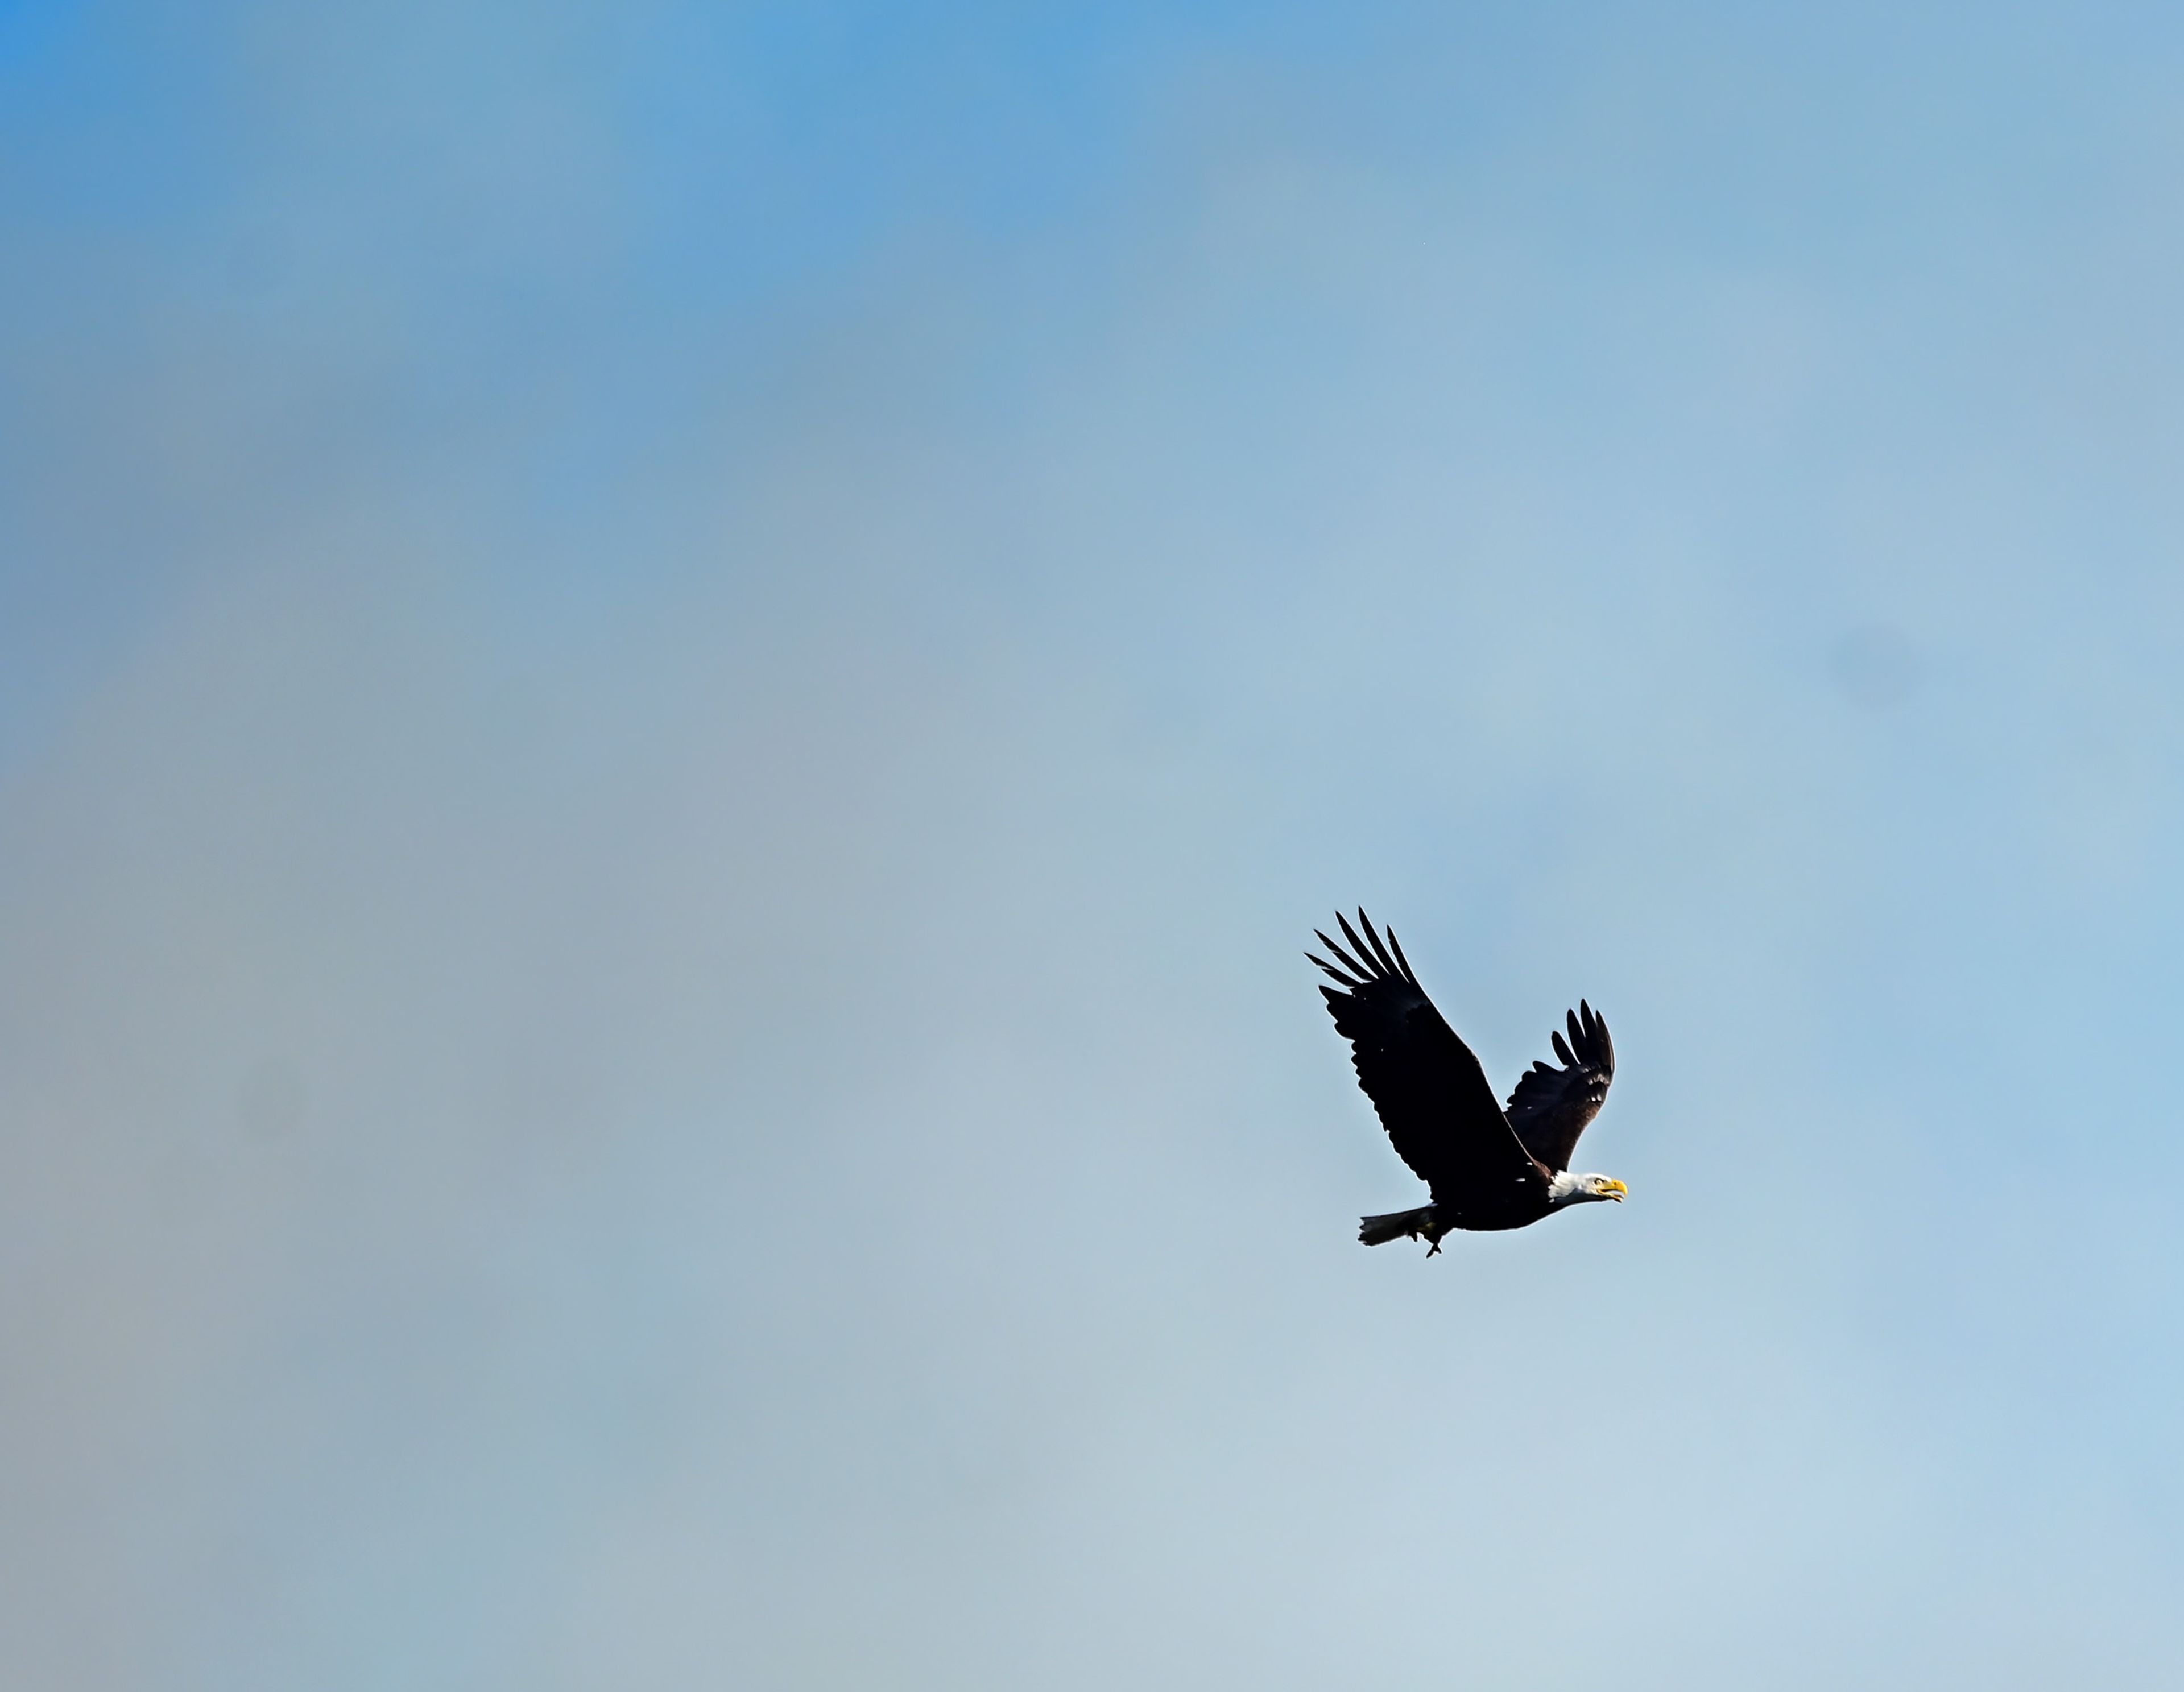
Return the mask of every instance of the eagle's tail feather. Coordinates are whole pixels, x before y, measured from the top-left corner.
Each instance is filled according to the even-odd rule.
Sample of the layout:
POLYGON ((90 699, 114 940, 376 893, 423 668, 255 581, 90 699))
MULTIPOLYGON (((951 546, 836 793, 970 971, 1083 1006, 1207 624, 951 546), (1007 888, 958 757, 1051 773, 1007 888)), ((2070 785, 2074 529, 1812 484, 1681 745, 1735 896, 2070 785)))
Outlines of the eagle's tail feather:
POLYGON ((1405 1237, 1425 1238, 1437 1244, 1438 1235, 1432 1227, 1435 1207, 1429 1205, 1408 1211, 1361 1218, 1360 1242, 1367 1245, 1377 1245, 1405 1237))

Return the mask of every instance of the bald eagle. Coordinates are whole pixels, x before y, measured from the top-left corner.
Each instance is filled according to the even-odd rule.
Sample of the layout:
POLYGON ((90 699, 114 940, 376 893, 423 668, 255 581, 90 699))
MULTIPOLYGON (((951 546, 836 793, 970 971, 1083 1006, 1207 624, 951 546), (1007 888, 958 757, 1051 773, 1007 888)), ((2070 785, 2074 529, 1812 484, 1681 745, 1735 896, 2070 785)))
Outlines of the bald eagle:
POLYGON ((1625 1183, 1604 1175, 1568 1172, 1575 1143, 1601 1108, 1613 1076, 1614 1052, 1607 1027, 1585 1001, 1567 1015, 1568 1038, 1551 1036, 1560 1068, 1540 1061, 1520 1077, 1505 1107, 1499 1105, 1479 1060, 1422 991, 1390 928, 1384 938, 1359 910, 1365 939, 1338 913, 1349 950, 1315 929, 1334 963, 1307 952, 1306 957, 1340 986, 1321 988, 1339 1032, 1351 1041, 1358 1078, 1401 1158, 1429 1187, 1433 1202, 1413 1210, 1362 1218, 1360 1242, 1373 1246, 1406 1236, 1427 1241, 1432 1256, 1449 1231, 1520 1228, 1574 1204, 1624 1198, 1625 1183))

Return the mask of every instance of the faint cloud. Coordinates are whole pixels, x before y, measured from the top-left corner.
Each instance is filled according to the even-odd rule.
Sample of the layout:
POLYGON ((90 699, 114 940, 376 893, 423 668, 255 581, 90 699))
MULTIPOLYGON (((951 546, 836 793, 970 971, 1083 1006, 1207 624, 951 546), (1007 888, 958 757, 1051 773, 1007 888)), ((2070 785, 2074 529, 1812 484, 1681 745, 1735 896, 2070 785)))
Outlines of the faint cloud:
POLYGON ((1830 671, 1837 688, 1853 703, 1866 709, 1880 710, 1900 705, 1917 690, 1923 679, 1923 666, 1915 648, 1901 632, 1882 622, 1858 625, 1837 637, 1830 652, 1830 671))
POLYGON ((244 1132, 255 1139, 282 1138, 302 1127, 308 1109, 308 1097, 303 1078, 291 1065, 276 1059, 259 1064, 243 1079, 237 1091, 237 1119, 244 1132))

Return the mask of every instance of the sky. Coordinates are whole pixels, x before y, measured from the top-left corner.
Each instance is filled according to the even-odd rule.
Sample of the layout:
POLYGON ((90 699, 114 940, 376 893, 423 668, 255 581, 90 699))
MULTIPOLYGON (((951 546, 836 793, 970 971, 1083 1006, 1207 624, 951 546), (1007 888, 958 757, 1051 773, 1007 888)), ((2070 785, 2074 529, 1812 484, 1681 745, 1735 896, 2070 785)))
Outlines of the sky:
POLYGON ((2167 1060, 2184 980, 2184 38, 2164 8, 2074 7, 390 4, 7 3, 0 27, 0 1681, 21 1689, 1311 1689, 1394 1680, 1533 1689, 2168 1687, 2184 1557, 2184 1252, 2167 1060), (1357 1089, 1301 952, 1340 905, 1391 922, 1429 993, 1506 1088, 1582 994, 1615 1029, 1617 1084, 1579 1157, 1631 1194, 1518 1233, 1361 1250, 1355 1219, 1420 1201, 1357 1089))

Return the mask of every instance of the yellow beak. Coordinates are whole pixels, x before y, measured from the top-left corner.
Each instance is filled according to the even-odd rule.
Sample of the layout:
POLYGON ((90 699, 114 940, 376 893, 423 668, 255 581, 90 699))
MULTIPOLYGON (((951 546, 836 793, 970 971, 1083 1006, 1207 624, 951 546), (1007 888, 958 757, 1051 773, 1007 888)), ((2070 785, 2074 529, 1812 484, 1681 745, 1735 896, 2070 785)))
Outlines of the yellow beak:
POLYGON ((1602 1195, 1620 1202, 1627 1195, 1628 1188, 1623 1181, 1610 1178, 1603 1181, 1601 1186, 1602 1195))

